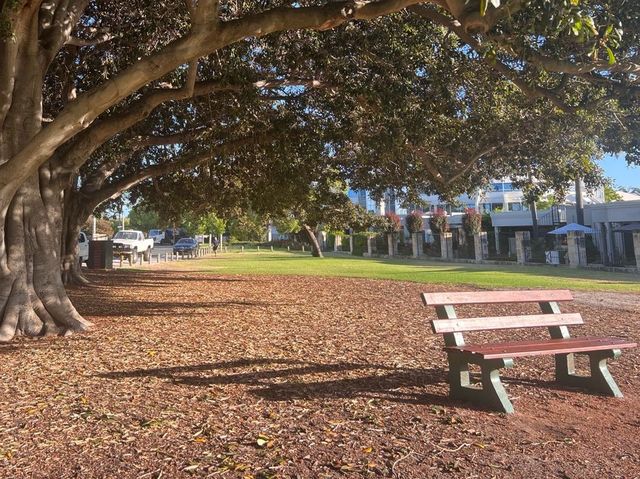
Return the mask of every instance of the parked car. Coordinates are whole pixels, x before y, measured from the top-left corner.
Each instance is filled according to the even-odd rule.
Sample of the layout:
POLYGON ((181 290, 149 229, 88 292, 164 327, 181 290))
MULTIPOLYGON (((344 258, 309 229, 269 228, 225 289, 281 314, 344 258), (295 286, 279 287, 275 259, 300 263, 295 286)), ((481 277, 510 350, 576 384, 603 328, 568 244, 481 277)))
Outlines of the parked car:
POLYGON ((78 253, 80 264, 88 260, 89 252, 89 238, 84 232, 80 232, 78 239, 78 253))
POLYGON ((187 254, 191 254, 195 253, 196 249, 197 249, 198 245, 197 241, 193 238, 182 238, 177 241, 173 247, 173 253, 181 253, 182 255, 187 254))
POLYGON ((143 232, 136 230, 121 230, 116 233, 113 238, 113 250, 114 254, 124 254, 131 255, 132 259, 136 260, 139 254, 143 254, 145 260, 148 260, 151 250, 154 246, 154 240, 150 238, 145 238, 143 232))
POLYGON ((154 240, 154 244, 157 245, 162 243, 162 242, 165 238, 165 234, 164 230, 160 229, 150 229, 148 233, 148 238, 150 238, 154 240))

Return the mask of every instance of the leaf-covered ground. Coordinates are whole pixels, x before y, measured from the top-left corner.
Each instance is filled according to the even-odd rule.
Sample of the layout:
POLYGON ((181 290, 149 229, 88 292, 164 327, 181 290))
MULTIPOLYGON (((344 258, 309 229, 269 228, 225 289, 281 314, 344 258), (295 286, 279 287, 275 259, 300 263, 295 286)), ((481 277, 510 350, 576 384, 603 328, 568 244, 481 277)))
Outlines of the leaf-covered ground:
MULTIPOLYGON (((90 333, 67 338, 21 339, 0 347, 0 476, 8 478, 141 478, 222 477, 229 478, 490 477, 565 478, 640 477, 640 351, 627 351, 610 367, 626 398, 612 399, 559 388, 552 383, 552 358, 522 359, 503 375, 517 412, 509 417, 447 400, 446 367, 440 337, 432 335, 427 321, 434 314, 420 304, 419 292, 458 289, 452 286, 342 278, 239 276, 150 270, 92 275, 98 286, 71 291, 79 310, 96 325, 90 333)), ((576 334, 609 334, 640 339, 640 311, 579 300, 563 309, 582 312, 588 326, 573 329, 576 334)), ((462 309, 468 315, 535 311, 531 306, 462 309)), ((513 331, 492 336, 513 337, 513 331)))

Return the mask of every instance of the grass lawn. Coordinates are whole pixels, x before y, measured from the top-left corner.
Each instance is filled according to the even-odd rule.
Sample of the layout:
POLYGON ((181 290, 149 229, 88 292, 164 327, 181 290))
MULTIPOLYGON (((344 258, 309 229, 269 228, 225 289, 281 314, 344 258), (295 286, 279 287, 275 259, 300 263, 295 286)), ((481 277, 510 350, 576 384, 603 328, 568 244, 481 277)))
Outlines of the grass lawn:
POLYGON ((471 285, 487 289, 502 288, 568 288, 576 290, 608 291, 640 293, 640 276, 632 274, 612 273, 588 270, 573 270, 565 267, 539 266, 483 265, 405 260, 372 259, 339 255, 330 255, 322 259, 312 257, 307 253, 265 252, 253 252, 237 253, 233 252, 196 262, 180 263, 186 268, 222 274, 314 275, 332 277, 349 277, 396 280, 427 283, 471 285))

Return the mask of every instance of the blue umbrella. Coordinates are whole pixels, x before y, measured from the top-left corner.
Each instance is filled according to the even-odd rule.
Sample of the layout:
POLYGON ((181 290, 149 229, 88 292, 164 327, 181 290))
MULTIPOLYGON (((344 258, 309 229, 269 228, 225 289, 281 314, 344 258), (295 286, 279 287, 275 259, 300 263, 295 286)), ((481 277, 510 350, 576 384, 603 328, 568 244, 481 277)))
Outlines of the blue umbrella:
POLYGON ((562 235, 566 234, 570 232, 582 232, 590 235, 594 231, 589 227, 585 226, 575 223, 571 223, 551 231, 546 234, 562 235))

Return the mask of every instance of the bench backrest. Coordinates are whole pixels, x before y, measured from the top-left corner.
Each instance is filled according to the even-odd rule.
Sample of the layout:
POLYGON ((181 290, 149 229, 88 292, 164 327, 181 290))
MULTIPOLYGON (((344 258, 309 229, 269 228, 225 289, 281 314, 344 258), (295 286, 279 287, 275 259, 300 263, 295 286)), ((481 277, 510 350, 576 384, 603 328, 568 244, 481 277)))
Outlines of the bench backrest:
POLYGON ((522 328, 549 327, 553 337, 564 337, 569 335, 565 327, 569 325, 583 324, 583 319, 579 313, 560 314, 556 301, 569 301, 573 299, 572 293, 568 290, 536 290, 534 291, 499 291, 436 293, 423 293, 422 298, 425 306, 434 306, 439 319, 431 320, 432 332, 444 334, 446 342, 462 343, 463 339, 460 333, 464 332, 522 328), (464 304, 532 303, 538 302, 545 314, 487 317, 457 318, 454 306, 464 304))
POLYGON ((570 290, 525 290, 523 291, 500 291, 466 292, 424 293, 422 295, 423 302, 427 306, 474 304, 514 303, 533 302, 543 302, 570 301, 574 299, 570 290))

